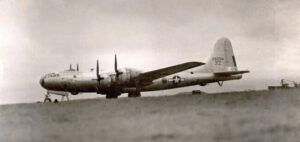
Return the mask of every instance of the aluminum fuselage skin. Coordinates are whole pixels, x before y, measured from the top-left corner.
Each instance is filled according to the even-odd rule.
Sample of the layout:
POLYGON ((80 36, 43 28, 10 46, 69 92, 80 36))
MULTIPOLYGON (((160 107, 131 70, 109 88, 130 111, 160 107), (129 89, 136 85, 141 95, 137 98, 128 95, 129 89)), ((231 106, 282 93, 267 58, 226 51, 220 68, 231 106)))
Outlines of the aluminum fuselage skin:
MULTIPOLYGON (((115 82, 115 73, 113 72, 99 73, 103 79, 98 82, 95 72, 81 72, 73 70, 56 73, 51 73, 46 75, 41 78, 40 83, 42 87, 48 90, 61 91, 71 92, 74 96, 79 93, 94 92, 100 94, 106 94, 111 87, 112 82, 115 82)), ((184 87, 188 86, 199 85, 203 86, 209 83, 231 80, 241 79, 242 75, 217 76, 212 73, 206 73, 194 71, 195 70, 191 69, 179 73, 170 75, 165 77, 154 80, 150 83, 145 83, 141 82, 139 85, 142 92, 148 91, 152 91, 170 89, 184 87)), ((135 78, 142 72, 138 70, 129 68, 122 69, 123 74, 119 76, 118 86, 122 89, 120 89, 121 93, 127 93, 132 91, 136 91, 136 87, 135 78)))
MULTIPOLYGON (((97 65, 96 72, 89 72, 83 73, 73 69, 70 66, 70 70, 64 71, 64 72, 48 74, 42 78, 40 82, 43 87, 48 90, 71 92, 73 94, 77 94, 83 92, 95 92, 101 94, 115 94, 137 92, 161 90, 177 88, 196 85, 204 86, 209 83, 217 82, 221 85, 223 81, 242 79, 242 73, 247 73, 250 71, 238 71, 236 61, 233 51, 232 45, 229 39, 225 37, 218 39, 214 46, 213 50, 204 65, 179 71, 175 73, 171 72, 171 73, 164 72, 166 68, 163 68, 154 74, 151 74, 145 78, 141 77, 143 72, 132 68, 125 68, 118 71, 116 56, 115 54, 115 72, 99 73, 98 62, 97 65), (156 75, 160 75, 156 77, 152 77, 156 75)), ((149 73, 148 71, 143 74, 149 73)))

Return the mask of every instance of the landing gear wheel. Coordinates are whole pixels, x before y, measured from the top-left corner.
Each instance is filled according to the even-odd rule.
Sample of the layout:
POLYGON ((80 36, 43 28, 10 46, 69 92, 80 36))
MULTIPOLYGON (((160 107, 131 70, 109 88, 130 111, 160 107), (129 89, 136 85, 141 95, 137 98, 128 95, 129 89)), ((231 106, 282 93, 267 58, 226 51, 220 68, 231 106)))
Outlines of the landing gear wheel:
POLYGON ((56 99, 55 98, 54 103, 58 103, 60 102, 56 99))
POLYGON ((141 93, 139 92, 129 92, 128 95, 129 98, 134 97, 141 97, 141 93))
POLYGON ((45 102, 51 102, 53 101, 49 98, 45 98, 44 101, 45 102))
POLYGON ((107 92, 106 97, 106 99, 117 99, 119 95, 120 97, 121 93, 120 91, 119 93, 119 88, 118 90, 117 86, 113 86, 109 92, 107 92))
POLYGON ((118 95, 113 94, 115 95, 109 94, 107 94, 106 97, 106 99, 117 99, 118 97, 118 95))

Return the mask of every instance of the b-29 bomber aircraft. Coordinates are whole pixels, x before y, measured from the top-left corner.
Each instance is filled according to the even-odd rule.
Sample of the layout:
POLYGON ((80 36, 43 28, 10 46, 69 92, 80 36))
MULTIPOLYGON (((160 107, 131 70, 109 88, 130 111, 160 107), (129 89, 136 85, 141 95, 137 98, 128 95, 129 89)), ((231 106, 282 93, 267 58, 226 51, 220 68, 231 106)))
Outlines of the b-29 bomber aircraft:
POLYGON ((230 40, 226 38, 221 38, 216 42, 212 53, 207 62, 204 63, 200 62, 189 62, 176 65, 156 70, 145 72, 131 68, 126 68, 118 69, 117 58, 115 54, 115 59, 114 72, 99 72, 99 63, 97 59, 96 71, 84 72, 79 71, 78 64, 76 70, 70 66, 70 69, 62 72, 45 74, 40 80, 40 83, 43 88, 47 89, 47 93, 44 101, 51 101, 50 94, 61 95, 63 100, 64 96, 66 96, 68 100, 68 94, 76 95, 80 93, 97 92, 95 93, 106 95, 107 99, 116 98, 123 93, 128 93, 128 97, 141 97, 141 92, 150 91, 162 90, 197 85, 204 86, 210 83, 218 83, 221 87, 224 81, 235 80, 242 79, 242 74, 250 72, 247 70, 238 70, 236 61, 230 40))

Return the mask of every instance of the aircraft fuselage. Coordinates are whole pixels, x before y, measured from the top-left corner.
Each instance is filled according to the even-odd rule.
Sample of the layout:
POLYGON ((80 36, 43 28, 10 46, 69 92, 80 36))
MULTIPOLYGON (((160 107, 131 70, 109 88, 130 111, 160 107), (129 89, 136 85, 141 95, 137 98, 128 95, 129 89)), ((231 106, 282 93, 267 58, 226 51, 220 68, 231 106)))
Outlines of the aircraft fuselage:
POLYGON ((141 96, 140 92, 162 90, 197 85, 205 86, 207 84, 217 82, 221 87, 224 81, 242 79, 242 74, 250 72, 246 70, 238 70, 236 61, 230 40, 226 38, 221 38, 216 43, 211 54, 206 62, 188 62, 154 70, 145 72, 131 68, 118 69, 117 64, 117 58, 115 54, 115 63, 114 72, 100 72, 98 60, 96 66, 96 71, 86 72, 80 72, 78 65, 75 71, 70 65, 70 69, 63 72, 47 74, 40 80, 40 84, 49 91, 58 91, 69 92, 74 95, 86 92, 95 92, 99 94, 105 94, 107 98, 116 98, 123 93, 128 93, 128 97, 137 97, 141 96))
MULTIPOLYGON (((88 72, 84 73, 76 71, 65 71, 67 72, 55 73, 51 73, 46 75, 40 80, 40 84, 47 90, 61 91, 65 91, 70 92, 74 95, 81 92, 96 92, 100 94, 106 94, 109 90, 114 82, 116 82, 115 72, 100 73, 103 78, 102 80, 98 82, 93 72, 88 72)), ((241 79, 242 75, 221 76, 217 76, 212 73, 202 73, 189 70, 154 80, 152 83, 144 84, 140 83, 141 90, 142 92, 149 91, 161 90, 177 88, 195 85, 199 85, 204 86, 209 83, 223 81, 241 79)), ((122 90, 118 90, 122 93, 132 92, 136 91, 136 83, 134 79, 142 72, 134 69, 126 68, 122 69, 123 73, 119 78, 118 82, 118 86, 121 86, 122 90)))

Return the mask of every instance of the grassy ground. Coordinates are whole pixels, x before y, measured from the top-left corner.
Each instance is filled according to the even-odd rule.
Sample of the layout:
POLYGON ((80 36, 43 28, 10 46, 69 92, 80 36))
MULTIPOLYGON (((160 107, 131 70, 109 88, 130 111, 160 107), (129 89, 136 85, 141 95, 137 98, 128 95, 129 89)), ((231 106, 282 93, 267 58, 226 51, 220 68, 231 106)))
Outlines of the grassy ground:
POLYGON ((188 93, 184 93, 173 96, 132 98, 123 98, 116 100, 112 100, 98 99, 74 101, 56 104, 51 103, 41 104, 28 104, 8 105, 0 106, 0 142, 19 141, 26 142, 55 141, 66 142, 70 141, 74 142, 85 141, 126 141, 130 142, 151 141, 195 141, 216 142, 220 141, 237 142, 267 141, 268 142, 291 142, 300 141, 300 90, 294 89, 289 90, 275 91, 239 92, 214 94, 192 95, 188 93))

